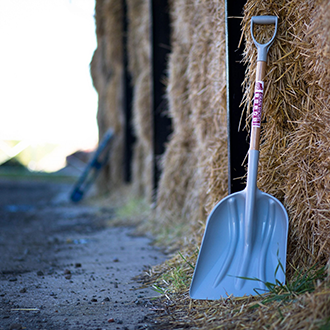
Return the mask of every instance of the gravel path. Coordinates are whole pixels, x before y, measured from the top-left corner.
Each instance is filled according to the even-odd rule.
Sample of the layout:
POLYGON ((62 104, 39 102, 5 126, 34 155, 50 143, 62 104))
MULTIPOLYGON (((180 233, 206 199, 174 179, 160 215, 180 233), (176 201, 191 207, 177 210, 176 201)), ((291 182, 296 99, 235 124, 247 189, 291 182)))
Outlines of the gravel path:
POLYGON ((66 200, 71 185, 60 183, 59 184, 31 181, 13 181, 1 179, 0 184, 0 329, 24 329, 28 330, 41 329, 53 330, 100 329, 153 329, 156 325, 153 317, 151 297, 158 295, 150 288, 143 288, 132 278, 141 274, 145 268, 162 262, 165 258, 161 251, 151 246, 148 238, 132 236, 133 229, 122 227, 108 227, 112 214, 112 209, 102 209, 82 204, 74 205, 66 200))

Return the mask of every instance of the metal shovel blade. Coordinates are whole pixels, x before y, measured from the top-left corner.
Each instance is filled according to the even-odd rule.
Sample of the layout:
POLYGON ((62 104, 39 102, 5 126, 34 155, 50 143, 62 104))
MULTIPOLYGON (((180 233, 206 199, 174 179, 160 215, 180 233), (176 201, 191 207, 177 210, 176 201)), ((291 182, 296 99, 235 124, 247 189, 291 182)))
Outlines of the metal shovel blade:
POLYGON ((264 282, 276 283, 276 280, 285 283, 285 270, 288 224, 288 216, 282 204, 274 197, 255 188, 255 205, 252 218, 253 227, 246 224, 246 206, 247 188, 240 192, 230 195, 217 204, 209 216, 190 289, 190 296, 194 299, 207 299, 214 300, 227 297, 231 295, 236 296, 253 295, 267 291, 264 282))

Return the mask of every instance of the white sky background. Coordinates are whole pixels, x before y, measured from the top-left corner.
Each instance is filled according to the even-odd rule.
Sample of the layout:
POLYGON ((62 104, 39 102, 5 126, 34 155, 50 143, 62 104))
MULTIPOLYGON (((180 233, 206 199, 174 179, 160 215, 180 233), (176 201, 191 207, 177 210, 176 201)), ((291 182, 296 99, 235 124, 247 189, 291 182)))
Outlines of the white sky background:
POLYGON ((79 148, 92 148, 97 141, 97 127, 96 123, 97 95, 92 85, 89 69, 89 65, 96 45, 94 14, 94 0, 0 0, 0 140, 28 140, 32 142, 42 143, 71 144, 79 148))

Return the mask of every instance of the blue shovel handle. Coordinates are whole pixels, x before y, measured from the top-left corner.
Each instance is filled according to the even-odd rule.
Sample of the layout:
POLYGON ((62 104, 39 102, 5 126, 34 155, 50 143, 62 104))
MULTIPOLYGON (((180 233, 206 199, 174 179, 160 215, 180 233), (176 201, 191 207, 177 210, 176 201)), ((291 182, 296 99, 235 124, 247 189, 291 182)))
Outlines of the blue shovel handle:
POLYGON ((251 33, 254 43, 256 46, 258 50, 258 56, 257 61, 261 61, 266 62, 267 60, 267 55, 268 51, 272 44, 275 38, 277 31, 278 22, 278 18, 275 16, 253 16, 251 19, 251 33), (254 24, 262 25, 275 24, 275 29, 274 33, 272 37, 267 43, 261 44, 257 42, 254 36, 253 29, 254 24))

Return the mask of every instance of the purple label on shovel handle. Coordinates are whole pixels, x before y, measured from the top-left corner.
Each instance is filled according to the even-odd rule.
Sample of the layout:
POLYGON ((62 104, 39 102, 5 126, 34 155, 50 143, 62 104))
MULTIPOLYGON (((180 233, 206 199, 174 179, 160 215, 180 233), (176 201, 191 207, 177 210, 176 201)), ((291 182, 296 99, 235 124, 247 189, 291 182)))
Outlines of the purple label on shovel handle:
POLYGON ((260 127, 261 121, 262 106, 263 100, 264 82, 262 81, 256 81, 254 96, 253 114, 252 119, 252 126, 255 127, 260 127))

